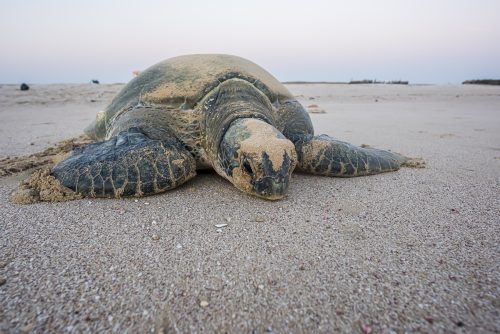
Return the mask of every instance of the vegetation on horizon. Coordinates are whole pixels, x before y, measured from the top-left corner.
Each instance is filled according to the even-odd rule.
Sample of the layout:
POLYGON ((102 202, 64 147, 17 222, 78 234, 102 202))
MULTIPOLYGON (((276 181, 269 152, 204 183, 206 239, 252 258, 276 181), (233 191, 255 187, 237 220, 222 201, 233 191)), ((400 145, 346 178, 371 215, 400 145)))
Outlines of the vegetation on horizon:
POLYGON ((478 79, 474 80, 467 80, 462 82, 462 84, 469 84, 488 85, 500 85, 500 79, 478 79))
POLYGON ((348 82, 343 82, 321 81, 286 81, 281 83, 286 84, 388 84, 392 85, 395 84, 404 85, 408 85, 409 81, 396 80, 390 81, 381 81, 365 79, 366 80, 352 80, 348 82))

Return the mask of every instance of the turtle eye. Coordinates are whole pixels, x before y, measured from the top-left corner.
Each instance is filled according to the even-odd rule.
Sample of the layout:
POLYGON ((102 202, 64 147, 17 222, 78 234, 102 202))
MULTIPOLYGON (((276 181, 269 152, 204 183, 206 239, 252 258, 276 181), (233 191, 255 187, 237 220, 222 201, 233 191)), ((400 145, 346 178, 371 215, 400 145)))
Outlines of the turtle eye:
POLYGON ((245 171, 250 175, 254 174, 253 173, 253 171, 250 164, 247 159, 244 159, 243 164, 242 164, 245 171))

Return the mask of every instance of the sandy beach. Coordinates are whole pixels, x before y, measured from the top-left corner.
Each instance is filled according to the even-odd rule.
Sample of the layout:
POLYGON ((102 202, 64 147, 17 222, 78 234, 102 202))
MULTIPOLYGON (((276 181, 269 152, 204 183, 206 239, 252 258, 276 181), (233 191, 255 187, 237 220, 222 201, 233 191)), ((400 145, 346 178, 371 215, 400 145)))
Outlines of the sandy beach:
MULTIPOLYGON (((298 174, 293 175, 287 198, 274 203, 245 195, 215 173, 204 172, 178 189, 159 195, 137 199, 84 199, 70 202, 21 205, 9 203, 9 195, 27 173, 0 178, 0 333, 76 333, 85 332, 148 333, 226 332, 231 333, 401 333, 406 332, 499 333, 500 325, 500 87, 468 85, 344 85, 303 84, 286 86, 304 105, 309 107, 317 134, 325 133, 357 145, 364 144, 426 159, 426 169, 404 168, 397 172, 358 178, 329 178, 298 174)), ((0 159, 43 151, 60 140, 78 136, 124 85, 32 85, 30 91, 20 91, 17 85, 0 85, 0 159)))

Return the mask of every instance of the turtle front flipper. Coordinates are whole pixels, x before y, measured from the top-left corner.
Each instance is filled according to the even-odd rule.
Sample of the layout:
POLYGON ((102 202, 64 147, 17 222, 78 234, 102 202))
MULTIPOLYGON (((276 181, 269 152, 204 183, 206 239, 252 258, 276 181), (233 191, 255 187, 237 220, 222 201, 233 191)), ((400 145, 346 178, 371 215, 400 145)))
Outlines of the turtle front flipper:
POLYGON ((138 128, 131 128, 106 141, 92 144, 85 147, 74 150, 71 156, 61 162, 52 169, 51 174, 57 178, 63 185, 82 195, 92 197, 107 197, 138 196, 149 195, 163 192, 176 187, 195 176, 196 161, 177 138, 172 137, 165 140, 152 140, 138 128))
POLYGON ((309 135, 303 135, 295 144, 298 157, 298 170, 309 173, 319 175, 341 177, 350 177, 377 174, 385 172, 396 171, 410 159, 399 154, 373 148, 368 148, 358 147, 348 143, 340 141, 326 135, 315 136, 309 135))

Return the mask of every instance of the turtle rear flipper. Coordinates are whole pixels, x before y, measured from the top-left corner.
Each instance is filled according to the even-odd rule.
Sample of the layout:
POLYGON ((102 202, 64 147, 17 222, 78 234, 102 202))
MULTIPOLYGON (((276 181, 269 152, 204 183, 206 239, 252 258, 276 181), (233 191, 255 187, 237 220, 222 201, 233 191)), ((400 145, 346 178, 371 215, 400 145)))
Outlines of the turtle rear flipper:
POLYGON ((376 174, 386 172, 395 171, 406 164, 410 159, 402 155, 396 153, 368 147, 358 147, 348 143, 340 141, 326 135, 315 136, 307 135, 296 141, 295 145, 298 156, 298 170, 313 174, 320 175, 342 177, 351 177, 376 174))
POLYGON ((92 144, 85 147, 74 150, 71 156, 54 167, 51 173, 65 186, 84 196, 95 197, 107 197, 140 196, 160 193, 178 186, 195 176, 195 160, 177 139, 172 137, 165 140, 152 140, 138 128, 131 128, 106 141, 92 144))

